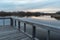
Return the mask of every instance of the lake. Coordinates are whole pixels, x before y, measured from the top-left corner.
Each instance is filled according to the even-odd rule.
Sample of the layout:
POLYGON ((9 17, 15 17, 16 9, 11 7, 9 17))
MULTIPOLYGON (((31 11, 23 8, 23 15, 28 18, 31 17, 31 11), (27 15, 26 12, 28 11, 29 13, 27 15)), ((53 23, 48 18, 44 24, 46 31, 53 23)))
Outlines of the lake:
MULTIPOLYGON (((51 25, 55 27, 59 27, 60 25, 60 20, 54 19, 56 18, 51 18, 51 16, 41 16, 37 17, 31 16, 33 17, 23 17, 21 18, 25 20, 26 19, 33 21, 33 20, 38 22, 46 24, 51 25)), ((47 34, 47 30, 39 27, 37 25, 36 30, 36 37, 41 40, 46 40, 47 34)), ((50 40, 60 40, 60 39, 59 36, 60 38, 60 33, 55 32, 51 31, 50 36, 50 40)), ((6 20, 1 19, 0 21, 0 25, 4 25, 2 24, 6 25, 10 25, 10 20, 8 19, 9 20, 5 19, 6 20), (2 22, 5 21, 4 23, 2 22)), ((27 27, 26 26, 27 32, 28 34, 32 35, 32 25, 28 24, 26 25, 27 27)), ((21 24, 21 29, 24 30, 23 28, 25 27, 22 25, 24 25, 22 21, 21 24)), ((17 28, 18 24, 17 26, 18 22, 17 20, 16 27, 17 28)))

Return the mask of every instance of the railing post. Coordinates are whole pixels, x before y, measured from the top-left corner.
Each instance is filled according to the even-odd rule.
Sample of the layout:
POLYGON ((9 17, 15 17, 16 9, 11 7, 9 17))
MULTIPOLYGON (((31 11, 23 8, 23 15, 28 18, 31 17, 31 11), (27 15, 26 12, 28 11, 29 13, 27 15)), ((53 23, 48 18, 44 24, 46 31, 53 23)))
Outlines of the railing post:
POLYGON ((24 23, 24 32, 26 32, 26 23, 24 23))
POLYGON ((3 19, 3 26, 5 26, 5 19, 3 19))
POLYGON ((18 29, 20 32, 20 21, 18 21, 18 29))
POLYGON ((50 40, 50 30, 48 30, 47 36, 47 40, 50 40))
POLYGON ((11 17, 10 20, 11 24, 9 25, 13 26, 13 19, 11 17))
POLYGON ((32 34, 33 32, 32 36, 33 40, 35 40, 36 31, 36 27, 34 25, 33 27, 33 31, 32 34))
POLYGON ((16 26, 16 19, 15 21, 15 28, 16 26))

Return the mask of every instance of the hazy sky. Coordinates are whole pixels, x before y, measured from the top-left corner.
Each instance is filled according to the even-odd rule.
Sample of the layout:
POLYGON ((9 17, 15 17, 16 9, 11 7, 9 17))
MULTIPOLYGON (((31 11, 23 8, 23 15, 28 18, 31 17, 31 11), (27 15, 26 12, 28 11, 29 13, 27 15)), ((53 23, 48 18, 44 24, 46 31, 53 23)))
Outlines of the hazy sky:
POLYGON ((53 12, 60 11, 60 0, 0 0, 0 12, 1 10, 4 11, 23 11, 21 10, 28 11, 32 11, 35 12, 33 11, 46 12, 53 12))

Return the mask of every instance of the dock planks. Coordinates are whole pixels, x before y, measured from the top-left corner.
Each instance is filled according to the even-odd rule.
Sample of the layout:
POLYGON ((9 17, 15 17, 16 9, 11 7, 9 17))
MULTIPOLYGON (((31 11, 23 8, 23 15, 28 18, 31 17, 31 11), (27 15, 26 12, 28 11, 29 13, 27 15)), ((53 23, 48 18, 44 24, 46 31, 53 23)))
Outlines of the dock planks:
POLYGON ((10 26, 1 26, 0 29, 0 40, 33 40, 26 35, 19 31, 15 28, 10 26))

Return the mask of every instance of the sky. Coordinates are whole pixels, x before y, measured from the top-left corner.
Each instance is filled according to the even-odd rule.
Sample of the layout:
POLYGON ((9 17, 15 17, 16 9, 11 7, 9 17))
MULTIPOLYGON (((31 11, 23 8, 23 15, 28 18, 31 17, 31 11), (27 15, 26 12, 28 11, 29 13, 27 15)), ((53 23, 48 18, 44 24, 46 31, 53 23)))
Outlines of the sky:
POLYGON ((25 11, 38 12, 55 12, 60 11, 60 0, 0 0, 0 11, 25 11))

